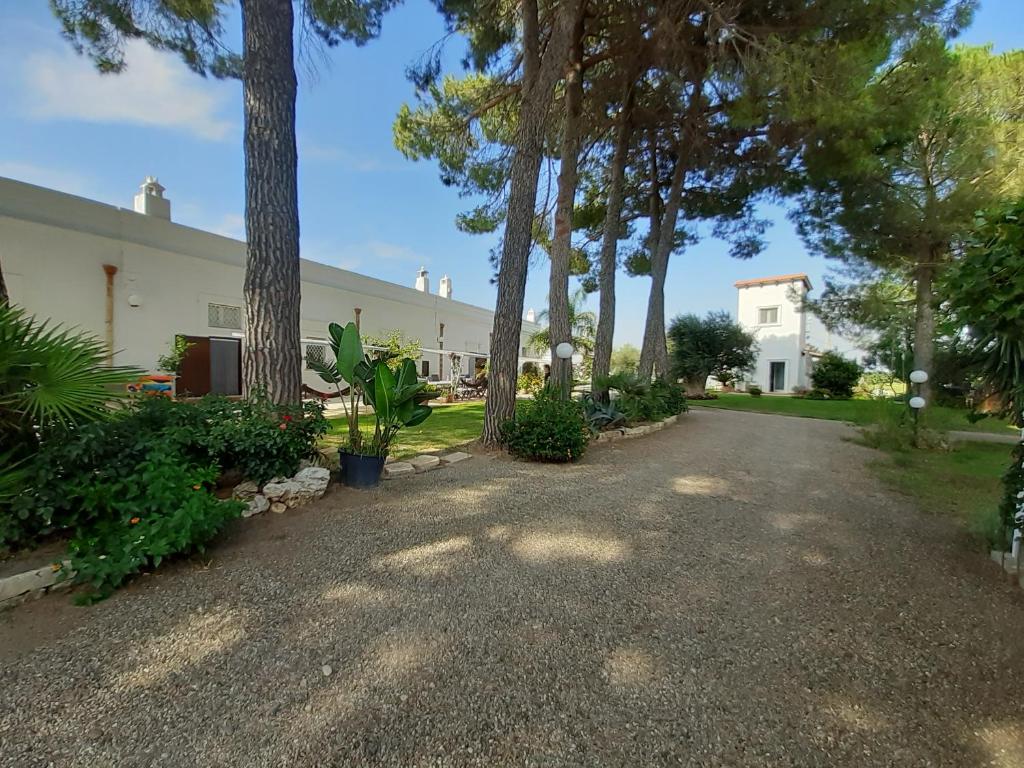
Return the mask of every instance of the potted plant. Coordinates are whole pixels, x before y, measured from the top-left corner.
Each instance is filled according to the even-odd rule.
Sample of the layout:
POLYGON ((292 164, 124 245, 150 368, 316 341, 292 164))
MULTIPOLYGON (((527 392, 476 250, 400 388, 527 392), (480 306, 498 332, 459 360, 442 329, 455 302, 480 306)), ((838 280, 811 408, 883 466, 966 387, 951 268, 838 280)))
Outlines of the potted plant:
POLYGON ((403 427, 418 425, 431 415, 431 409, 423 403, 432 396, 418 380, 415 363, 410 359, 405 359, 394 373, 387 364, 391 356, 379 355, 374 359, 364 353, 358 330, 351 321, 343 329, 337 322, 329 325, 330 345, 334 355, 334 362, 310 361, 310 365, 326 382, 334 385, 344 405, 348 431, 348 441, 339 451, 342 482, 351 487, 372 487, 378 484, 394 437, 403 427), (372 438, 368 442, 359 427, 360 399, 374 408, 375 428, 372 438))

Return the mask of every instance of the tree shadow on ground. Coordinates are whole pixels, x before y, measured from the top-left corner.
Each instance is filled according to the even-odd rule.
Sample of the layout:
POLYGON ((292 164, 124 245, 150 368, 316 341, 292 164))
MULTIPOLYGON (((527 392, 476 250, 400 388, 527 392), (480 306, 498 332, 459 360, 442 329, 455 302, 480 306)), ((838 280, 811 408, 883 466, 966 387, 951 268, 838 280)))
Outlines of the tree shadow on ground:
POLYGON ((886 495, 861 469, 869 451, 837 441, 842 427, 793 424, 751 434, 741 414, 727 414, 714 420, 692 419, 656 435, 595 450, 579 466, 542 466, 489 458, 396 483, 374 493, 336 492, 302 512, 255 521, 214 553, 208 568, 183 563, 79 614, 78 625, 62 636, 58 625, 39 647, 3 661, 0 730, 10 764, 129 765, 712 765, 1013 765, 1021 749, 1024 712, 1014 689, 1024 666, 1021 597, 952 556, 951 533, 886 495))

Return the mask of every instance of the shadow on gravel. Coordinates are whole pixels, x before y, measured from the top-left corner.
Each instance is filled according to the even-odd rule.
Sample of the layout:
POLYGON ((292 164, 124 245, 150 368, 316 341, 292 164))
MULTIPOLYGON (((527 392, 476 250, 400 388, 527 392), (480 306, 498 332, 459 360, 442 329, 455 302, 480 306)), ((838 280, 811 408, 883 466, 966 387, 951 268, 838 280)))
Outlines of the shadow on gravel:
POLYGON ((795 423, 751 434, 739 413, 593 452, 577 467, 550 467, 481 458, 461 474, 437 472, 370 494, 336 493, 297 514, 261 520, 216 552, 208 569, 184 564, 81 614, 77 629, 3 664, 0 733, 4 765, 323 765, 741 766, 1020 765, 1024 709, 1013 682, 1024 673, 1024 618, 1016 595, 944 555, 950 531, 923 528, 923 517, 885 496, 861 469, 862 449, 839 442, 834 430, 795 423))

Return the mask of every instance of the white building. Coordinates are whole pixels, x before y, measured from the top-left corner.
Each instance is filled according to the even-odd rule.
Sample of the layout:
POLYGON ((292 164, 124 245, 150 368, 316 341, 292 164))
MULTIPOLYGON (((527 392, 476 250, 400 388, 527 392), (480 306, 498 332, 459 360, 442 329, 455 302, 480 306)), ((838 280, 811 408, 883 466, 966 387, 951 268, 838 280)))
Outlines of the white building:
POLYGON ((815 362, 823 352, 834 351, 859 361, 864 353, 847 340, 828 332, 817 318, 804 309, 803 300, 812 288, 808 275, 801 273, 739 281, 734 284, 738 291, 737 322, 756 337, 759 347, 755 369, 746 376, 745 386, 758 385, 764 392, 791 393, 796 389, 813 387, 810 377, 815 362))
MULTIPOLYGON (((12 301, 40 317, 86 330, 107 341, 115 362, 156 371, 158 357, 168 352, 175 336, 185 336, 192 344, 179 383, 179 392, 237 394, 240 390, 241 344, 244 336, 243 285, 246 244, 239 241, 171 222, 170 204, 157 180, 147 177, 136 197, 133 211, 0 177, 0 262, 12 301)), ((430 379, 451 377, 449 353, 460 353, 462 374, 480 371, 489 355, 493 311, 452 299, 452 279, 441 277, 439 294, 430 293, 428 272, 421 268, 413 289, 302 259, 301 332, 305 359, 327 354, 327 323, 358 320, 363 333, 378 334, 395 329, 422 344, 419 372, 430 379)), ((528 347, 526 338, 540 327, 535 323, 523 322, 520 364, 545 361, 528 347)), ((329 389, 312 370, 304 370, 303 382, 317 390, 329 389)))

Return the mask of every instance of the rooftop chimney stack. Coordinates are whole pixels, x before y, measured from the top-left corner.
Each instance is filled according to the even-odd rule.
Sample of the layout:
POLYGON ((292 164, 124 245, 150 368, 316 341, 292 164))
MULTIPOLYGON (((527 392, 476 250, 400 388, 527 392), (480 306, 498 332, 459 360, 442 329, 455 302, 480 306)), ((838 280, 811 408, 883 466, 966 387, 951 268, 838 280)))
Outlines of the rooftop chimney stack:
POLYGON ((425 293, 429 293, 429 279, 427 270, 421 266, 415 284, 415 289, 425 293))
POLYGON ((140 186, 140 191, 134 196, 134 210, 138 213, 164 219, 169 221, 171 217, 170 212, 170 201, 163 196, 165 189, 154 176, 147 176, 140 186))
POLYGON ((452 282, 449 276, 446 273, 441 279, 439 285, 439 296, 443 298, 450 299, 452 298, 452 282))
POLYGON ((536 322, 536 314, 534 308, 529 308, 526 313, 526 321, 532 323, 536 322))

